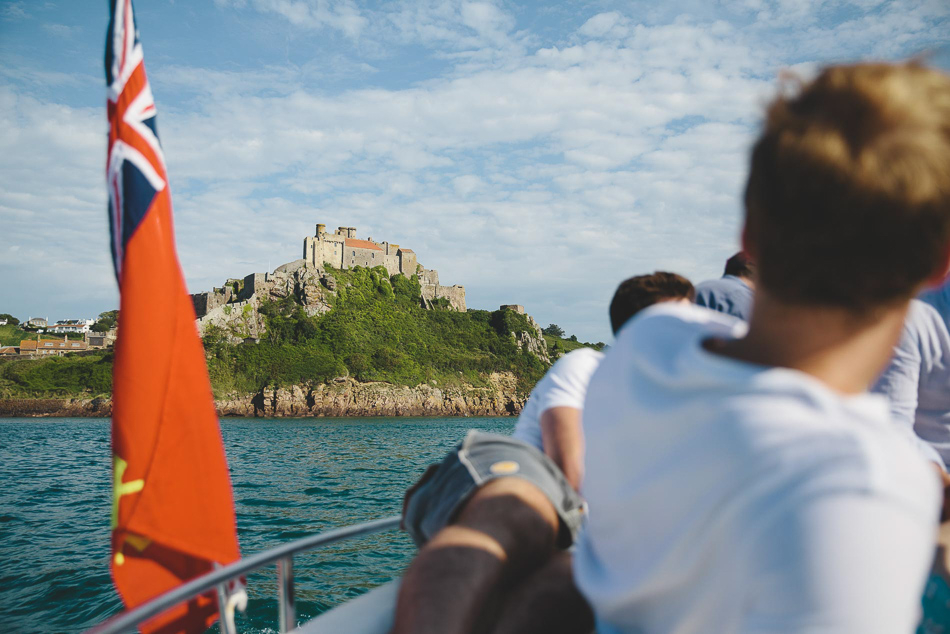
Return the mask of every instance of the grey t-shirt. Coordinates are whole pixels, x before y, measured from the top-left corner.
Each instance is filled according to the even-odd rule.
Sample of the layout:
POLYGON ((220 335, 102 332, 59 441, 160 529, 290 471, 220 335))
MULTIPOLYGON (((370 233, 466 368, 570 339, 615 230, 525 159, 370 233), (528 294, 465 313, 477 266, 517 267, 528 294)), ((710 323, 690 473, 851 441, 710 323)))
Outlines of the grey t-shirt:
POLYGON ((738 277, 731 275, 725 275, 721 278, 707 281, 697 284, 695 301, 697 305, 706 307, 716 311, 728 314, 748 322, 750 317, 754 296, 753 290, 738 277))
POLYGON ((944 318, 930 303, 915 299, 911 304, 894 356, 872 390, 887 396, 893 420, 911 429, 939 453, 945 465, 950 465, 950 331, 944 318))

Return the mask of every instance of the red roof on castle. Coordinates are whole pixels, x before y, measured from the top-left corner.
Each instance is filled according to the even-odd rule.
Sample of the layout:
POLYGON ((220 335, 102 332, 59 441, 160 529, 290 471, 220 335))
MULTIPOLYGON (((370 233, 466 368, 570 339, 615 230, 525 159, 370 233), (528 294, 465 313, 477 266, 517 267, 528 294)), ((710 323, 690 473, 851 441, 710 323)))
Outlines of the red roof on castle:
POLYGON ((410 249, 402 248, 399 249, 399 250, 406 253, 414 253, 414 251, 410 249))
POLYGON ((360 248, 367 249, 382 251, 381 247, 373 242, 366 240, 356 239, 350 238, 346 238, 345 243, 346 247, 360 248))

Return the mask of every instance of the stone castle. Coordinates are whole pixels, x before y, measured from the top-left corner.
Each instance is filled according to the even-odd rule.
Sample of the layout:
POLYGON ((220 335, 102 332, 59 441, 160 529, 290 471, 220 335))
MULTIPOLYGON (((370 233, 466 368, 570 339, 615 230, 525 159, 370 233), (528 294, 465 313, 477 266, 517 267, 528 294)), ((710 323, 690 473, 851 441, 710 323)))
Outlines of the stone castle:
POLYGON ((356 227, 339 227, 333 234, 327 233, 325 224, 316 224, 315 235, 304 238, 303 259, 312 266, 321 267, 326 264, 339 269, 348 269, 356 266, 369 267, 383 266, 391 276, 401 273, 407 277, 418 274, 423 298, 430 302, 440 298, 446 300, 451 308, 462 312, 466 310, 464 287, 460 285, 440 286, 438 271, 426 269, 418 262, 414 251, 386 241, 376 242, 370 237, 364 240, 356 238, 356 227))
POLYGON ((335 292, 335 282, 326 271, 327 266, 339 269, 383 266, 390 276, 400 274, 407 276, 417 275, 420 283, 423 306, 429 308, 439 304, 462 313, 466 311, 465 290, 461 285, 441 286, 437 270, 426 269, 419 264, 413 251, 388 242, 374 242, 372 238, 358 239, 354 227, 339 227, 334 234, 327 233, 324 224, 317 224, 315 235, 304 239, 303 258, 283 265, 268 273, 252 273, 241 279, 229 279, 223 287, 191 295, 201 330, 208 323, 223 325, 234 320, 239 313, 247 324, 248 335, 253 338, 261 328, 256 313, 257 301, 263 298, 277 299, 294 294, 310 315, 325 312, 331 308, 324 295, 335 292))

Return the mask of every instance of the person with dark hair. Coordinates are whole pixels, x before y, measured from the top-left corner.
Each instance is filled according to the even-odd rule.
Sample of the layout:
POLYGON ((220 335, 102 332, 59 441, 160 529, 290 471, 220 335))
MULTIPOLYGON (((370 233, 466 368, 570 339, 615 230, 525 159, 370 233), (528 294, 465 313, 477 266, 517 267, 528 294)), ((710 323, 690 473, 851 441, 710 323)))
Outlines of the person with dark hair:
MULTIPOLYGON (((575 541, 586 506, 577 491, 583 478, 584 439, 581 416, 587 385, 604 354, 584 346, 560 358, 535 387, 510 437, 472 431, 440 464, 432 466, 405 496, 403 524, 421 550, 404 575, 400 590, 393 632, 432 633, 470 632, 477 626, 497 632, 588 632, 593 623, 589 609, 571 581, 570 557, 563 551, 575 541), (524 607, 553 601, 559 608, 539 614, 524 607)), ((680 301, 691 303, 694 291, 691 282, 674 273, 660 272, 629 278, 618 287, 610 306, 611 325, 615 333, 634 315, 654 303, 680 301)))
POLYGON ((593 510, 574 554, 575 581, 595 613, 598 633, 814 632, 911 633, 920 621, 922 591, 932 562, 941 507, 941 471, 925 457, 912 433, 891 421, 885 399, 866 392, 890 358, 912 299, 926 286, 942 279, 950 266, 950 76, 912 62, 828 67, 793 93, 774 100, 753 151, 745 198, 744 248, 757 264, 756 291, 750 322, 694 306, 666 305, 653 308, 623 329, 590 382, 584 408, 586 473, 582 492, 593 510))
POLYGON ((616 335, 624 324, 634 315, 649 306, 666 301, 686 300, 690 302, 694 300, 696 291, 690 281, 684 277, 674 273, 659 271, 652 274, 632 277, 619 284, 610 305, 609 312, 613 333, 616 335))
MULTIPOLYGON (((604 355, 600 352, 583 346, 561 357, 535 387, 519 418, 512 436, 532 445, 551 457, 575 489, 579 488, 583 472, 583 433, 581 425, 581 413, 588 383, 604 355)), ((689 280, 675 273, 658 271, 651 274, 632 277, 621 283, 616 290, 609 307, 609 312, 612 330, 615 335, 631 318, 642 310, 657 303, 672 301, 692 302, 695 290, 689 280)))
POLYGON ((724 275, 720 278, 703 282, 696 286, 695 304, 734 316, 747 322, 751 315, 755 287, 756 269, 755 263, 746 251, 740 251, 729 258, 726 263, 724 275))

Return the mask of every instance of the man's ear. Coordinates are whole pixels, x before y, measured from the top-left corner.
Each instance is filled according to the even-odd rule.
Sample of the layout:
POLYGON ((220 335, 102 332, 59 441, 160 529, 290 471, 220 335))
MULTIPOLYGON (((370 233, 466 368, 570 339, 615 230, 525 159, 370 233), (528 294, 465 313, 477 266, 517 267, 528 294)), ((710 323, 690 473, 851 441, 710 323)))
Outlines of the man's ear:
POLYGON ((950 274, 950 243, 946 247, 938 265, 931 276, 924 281, 924 288, 932 288, 942 285, 950 274))

